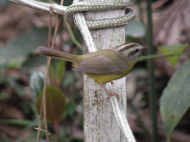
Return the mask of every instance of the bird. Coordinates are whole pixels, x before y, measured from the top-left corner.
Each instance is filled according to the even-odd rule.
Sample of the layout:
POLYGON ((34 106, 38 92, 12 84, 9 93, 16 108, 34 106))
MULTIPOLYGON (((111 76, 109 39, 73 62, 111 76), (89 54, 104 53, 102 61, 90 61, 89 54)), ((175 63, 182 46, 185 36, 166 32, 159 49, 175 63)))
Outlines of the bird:
POLYGON ((103 86, 103 84, 109 82, 114 83, 111 81, 119 79, 125 76, 132 70, 134 66, 137 61, 140 54, 144 49, 148 48, 148 46, 143 46, 137 43, 130 43, 128 44, 123 44, 116 47, 112 49, 106 49, 93 52, 82 55, 77 55, 71 54, 61 51, 44 47, 38 47, 39 53, 42 55, 71 62, 72 62, 74 68, 73 69, 74 71, 78 71, 82 72, 92 79, 94 79, 95 83, 99 85, 102 88, 109 92, 111 96, 116 96, 118 99, 118 95, 110 91, 103 86))

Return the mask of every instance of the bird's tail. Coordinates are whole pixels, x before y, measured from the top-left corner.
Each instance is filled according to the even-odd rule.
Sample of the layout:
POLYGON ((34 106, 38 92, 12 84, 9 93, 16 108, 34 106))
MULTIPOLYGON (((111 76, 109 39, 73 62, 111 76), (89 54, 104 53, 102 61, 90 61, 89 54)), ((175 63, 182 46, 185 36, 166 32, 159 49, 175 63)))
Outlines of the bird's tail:
POLYGON ((63 60, 68 61, 69 61, 75 64, 75 63, 77 64, 79 62, 77 56, 78 55, 75 55, 64 52, 57 50, 52 49, 45 47, 38 47, 38 49, 41 55, 48 56, 54 58, 63 60))

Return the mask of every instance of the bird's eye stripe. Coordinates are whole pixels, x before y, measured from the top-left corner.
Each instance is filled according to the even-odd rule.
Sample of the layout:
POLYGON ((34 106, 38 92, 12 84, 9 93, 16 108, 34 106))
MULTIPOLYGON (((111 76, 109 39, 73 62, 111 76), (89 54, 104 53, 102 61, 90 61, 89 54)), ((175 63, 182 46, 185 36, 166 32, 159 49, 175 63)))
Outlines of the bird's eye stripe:
POLYGON ((127 44, 125 44, 121 46, 121 45, 115 48, 120 52, 124 52, 123 51, 131 48, 135 46, 135 44, 133 43, 129 44, 125 45, 127 44))
POLYGON ((129 55, 129 56, 132 55, 137 54, 139 52, 139 49, 138 49, 135 50, 130 52, 129 55), (138 52, 136 51, 138 50, 138 52))

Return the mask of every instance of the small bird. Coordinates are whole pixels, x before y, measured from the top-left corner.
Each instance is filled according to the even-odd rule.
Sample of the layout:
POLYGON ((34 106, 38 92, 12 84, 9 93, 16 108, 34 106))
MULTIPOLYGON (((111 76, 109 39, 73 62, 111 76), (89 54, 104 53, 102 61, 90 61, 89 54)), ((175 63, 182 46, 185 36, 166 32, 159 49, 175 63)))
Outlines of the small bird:
POLYGON ((135 43, 132 43, 128 44, 123 44, 118 46, 113 49, 107 49, 89 53, 88 54, 80 55, 75 55, 60 51, 43 47, 38 47, 40 53, 43 55, 71 62, 73 63, 73 70, 76 71, 80 71, 87 75, 89 77, 93 79, 94 79, 95 83, 99 85, 102 88, 109 92, 111 96, 115 96, 118 97, 118 95, 106 89, 103 85, 103 83, 110 82, 114 80, 119 79, 127 75, 132 69, 134 65, 137 61, 139 55, 141 51, 147 48, 147 46, 142 46, 139 44, 135 43))

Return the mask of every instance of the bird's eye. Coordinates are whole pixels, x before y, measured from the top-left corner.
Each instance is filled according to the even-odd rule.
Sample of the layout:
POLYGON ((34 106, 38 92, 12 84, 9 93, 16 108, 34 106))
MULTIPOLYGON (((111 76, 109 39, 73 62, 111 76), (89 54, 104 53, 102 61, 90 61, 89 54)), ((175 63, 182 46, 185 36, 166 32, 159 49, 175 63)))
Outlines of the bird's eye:
POLYGON ((138 53, 139 51, 139 49, 137 49, 136 48, 135 53, 138 53))

